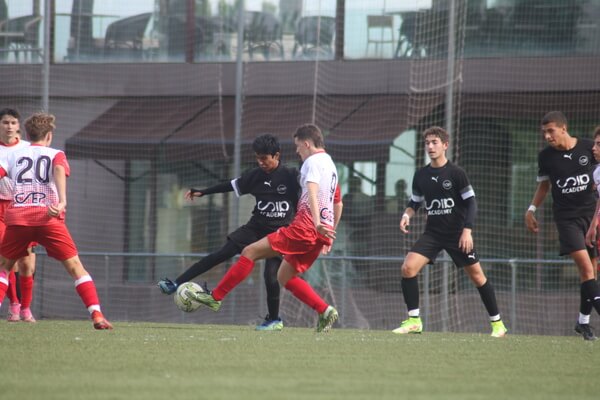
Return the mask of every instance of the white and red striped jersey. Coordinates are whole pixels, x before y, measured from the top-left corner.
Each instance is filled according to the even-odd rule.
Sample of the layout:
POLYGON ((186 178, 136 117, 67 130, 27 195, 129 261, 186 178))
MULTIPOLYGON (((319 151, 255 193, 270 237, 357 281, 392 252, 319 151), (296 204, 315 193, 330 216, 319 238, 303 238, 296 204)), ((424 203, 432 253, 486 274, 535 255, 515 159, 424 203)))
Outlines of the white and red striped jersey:
POLYGON ((5 213, 5 225, 39 226, 52 224, 64 220, 64 213, 58 218, 47 215, 47 206, 58 203, 59 199, 53 172, 53 166, 60 165, 64 167, 66 175, 70 175, 70 168, 65 155, 63 151, 43 146, 34 144, 11 152, 6 157, 0 160, 0 177, 7 176, 12 182, 13 187, 12 196, 12 203, 5 213))
POLYGON ((304 160, 300 173, 300 181, 302 192, 298 203, 296 222, 309 229, 315 230, 308 199, 307 182, 317 183, 319 188, 317 199, 321 224, 334 227, 334 210, 333 205, 341 200, 338 185, 338 175, 336 166, 330 156, 324 152, 320 152, 310 156, 304 160))
MULTIPOLYGON (((28 141, 18 139, 15 143, 7 145, 0 142, 0 160, 4 160, 11 152, 30 145, 28 141)), ((12 200, 13 193, 13 189, 12 182, 8 177, 4 177, 6 178, 0 179, 0 200, 12 200)))

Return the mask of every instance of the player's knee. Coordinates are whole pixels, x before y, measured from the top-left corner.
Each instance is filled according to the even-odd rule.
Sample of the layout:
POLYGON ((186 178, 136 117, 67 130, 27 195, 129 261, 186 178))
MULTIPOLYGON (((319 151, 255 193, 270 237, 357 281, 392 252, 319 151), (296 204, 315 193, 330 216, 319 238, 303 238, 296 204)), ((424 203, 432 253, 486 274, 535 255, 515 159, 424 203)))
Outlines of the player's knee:
POLYGON ((411 278, 417 275, 418 271, 418 269, 408 264, 404 263, 401 268, 401 276, 404 278, 411 278))
POLYGON ((477 287, 484 285, 487 280, 487 279, 479 263, 476 264, 464 267, 464 268, 467 274, 473 282, 477 287))
POLYGON ((78 256, 76 256, 65 260, 62 262, 67 271, 72 277, 77 278, 88 274, 80 261, 78 256))
POLYGON ((241 255, 242 256, 249 259, 254 260, 255 256, 255 252, 252 245, 248 245, 250 246, 247 246, 242 250, 241 255))

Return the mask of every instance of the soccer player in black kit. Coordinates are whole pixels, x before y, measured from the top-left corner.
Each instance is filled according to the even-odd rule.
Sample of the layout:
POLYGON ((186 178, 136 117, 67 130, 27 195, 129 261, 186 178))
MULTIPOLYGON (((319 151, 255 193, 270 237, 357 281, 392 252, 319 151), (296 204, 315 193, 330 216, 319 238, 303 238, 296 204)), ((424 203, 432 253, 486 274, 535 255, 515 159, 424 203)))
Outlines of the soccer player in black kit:
POLYGON ((425 231, 413 246, 407 255, 401 269, 402 278, 401 283, 403 295, 408 311, 408 319, 404 320, 393 332, 399 334, 417 334, 422 332, 423 326, 419 311, 419 298, 418 273, 428 263, 433 263, 440 251, 445 250, 453 260, 457 267, 462 267, 477 288, 489 316, 492 329, 491 337, 505 337, 507 330, 500 317, 494 289, 485 276, 473 245, 472 232, 477 210, 474 191, 464 170, 450 162, 445 155, 449 142, 449 135, 444 129, 434 126, 424 131, 422 135, 431 163, 420 169, 414 174, 412 186, 412 195, 400 222, 400 230, 407 234, 410 220, 423 203, 427 217, 425 231))
POLYGON ((593 154, 594 143, 591 139, 571 137, 567 129, 567 120, 562 112, 553 111, 546 114, 541 120, 542 134, 548 145, 538 154, 538 186, 525 216, 526 227, 532 232, 537 233, 539 229, 535 214, 536 209, 541 205, 551 188, 553 203, 553 213, 559 236, 560 255, 570 255, 577 266, 580 277, 580 311, 578 320, 574 330, 586 340, 596 340, 597 338, 589 324, 591 311, 594 306, 600 315, 600 290, 595 278, 594 266, 596 265, 597 251, 595 246, 588 247, 585 242, 587 231, 594 216, 596 200, 593 185, 593 174, 596 164, 593 154))
MULTIPOLYGON (((256 203, 249 221, 228 235, 226 244, 219 250, 210 254, 191 266, 173 281, 166 278, 157 283, 163 294, 173 294, 179 285, 192 279, 240 253, 248 245, 255 242, 291 222, 294 216, 300 192, 297 170, 280 163, 280 146, 277 138, 269 133, 256 138, 253 143, 253 149, 255 153, 258 166, 245 172, 239 177, 229 182, 225 182, 206 189, 190 189, 185 196, 190 200, 210 194, 234 191, 237 196, 248 194, 255 196, 256 203)), ((264 279, 266 284, 268 313, 264 322, 256 327, 257 330, 281 330, 284 324, 279 316, 279 304, 280 288, 277 278, 277 272, 281 261, 280 257, 265 259, 264 279)))

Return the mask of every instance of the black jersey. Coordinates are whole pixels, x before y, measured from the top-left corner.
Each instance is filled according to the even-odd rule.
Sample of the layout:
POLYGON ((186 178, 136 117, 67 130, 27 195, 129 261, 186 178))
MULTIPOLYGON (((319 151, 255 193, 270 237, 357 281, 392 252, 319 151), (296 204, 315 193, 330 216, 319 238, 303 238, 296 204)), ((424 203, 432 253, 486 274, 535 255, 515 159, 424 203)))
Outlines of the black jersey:
POLYGON ((275 229, 289 224, 294 217, 300 192, 300 188, 297 170, 280 164, 275 170, 268 174, 258 167, 249 170, 245 172, 238 178, 232 180, 231 184, 236 195, 239 196, 246 194, 250 194, 255 197, 256 203, 249 224, 256 224, 266 227, 275 229))
POLYGON ((583 138, 577 140, 575 147, 569 150, 558 150, 550 146, 546 147, 538 154, 538 182, 549 180, 551 184, 551 190, 553 201, 553 209, 555 220, 566 219, 592 215, 595 209, 596 197, 593 186, 593 173, 596 163, 592 150, 594 144, 592 140, 583 138))
POLYGON ((465 225, 467 206, 465 200, 476 195, 468 180, 466 173, 463 169, 448 161, 442 168, 434 168, 429 164, 415 172, 413 179, 411 200, 416 203, 424 203, 427 218, 425 230, 432 233, 444 235, 461 233, 465 225))

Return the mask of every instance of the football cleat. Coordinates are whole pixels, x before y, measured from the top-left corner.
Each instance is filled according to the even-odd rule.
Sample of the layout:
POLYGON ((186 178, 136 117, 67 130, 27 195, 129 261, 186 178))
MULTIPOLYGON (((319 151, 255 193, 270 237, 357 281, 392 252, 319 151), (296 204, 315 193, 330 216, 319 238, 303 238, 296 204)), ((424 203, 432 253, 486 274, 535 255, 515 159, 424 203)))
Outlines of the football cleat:
POLYGON ((190 291, 186 292, 186 296, 190 299, 199 303, 211 309, 216 312, 220 309, 221 305, 221 301, 216 300, 212 295, 212 291, 210 291, 204 282, 203 288, 204 292, 194 292, 190 291))
POLYGON ((324 313, 320 314, 319 315, 318 323, 316 328, 316 332, 328 332, 339 316, 337 310, 331 306, 328 306, 324 313))
POLYGON ((92 314, 93 325, 94 329, 99 330, 112 330, 113 328, 112 324, 107 320, 105 318, 101 312, 99 311, 94 311, 92 314))
POLYGON ((160 289, 162 293, 166 295, 170 295, 174 293, 177 289, 178 285, 174 282, 167 278, 164 278, 157 283, 157 285, 160 289))
POLYGON ((402 321, 400 327, 396 328, 391 332, 398 334, 421 334, 423 329, 422 321, 420 317, 410 317, 406 320, 402 321))
POLYGON ((576 323, 574 330, 583 337, 584 340, 593 341, 598 339, 595 335, 592 328, 589 324, 584 324, 576 323))
POLYGON ((12 322, 16 322, 20 321, 20 317, 21 305, 18 303, 14 304, 10 304, 7 317, 7 321, 12 322))
POLYGON ((20 313, 20 318, 23 322, 34 323, 36 322, 35 318, 34 318, 30 309, 31 308, 21 308, 20 313))
POLYGON ((498 320, 496 321, 492 321, 491 324, 492 330, 491 337, 498 338, 500 338, 505 337, 508 331, 504 324, 503 324, 502 320, 498 320))
POLYGON ((271 319, 269 315, 267 315, 264 320, 261 324, 256 326, 256 330, 259 331, 280 331, 284 328, 283 322, 281 318, 271 319))

